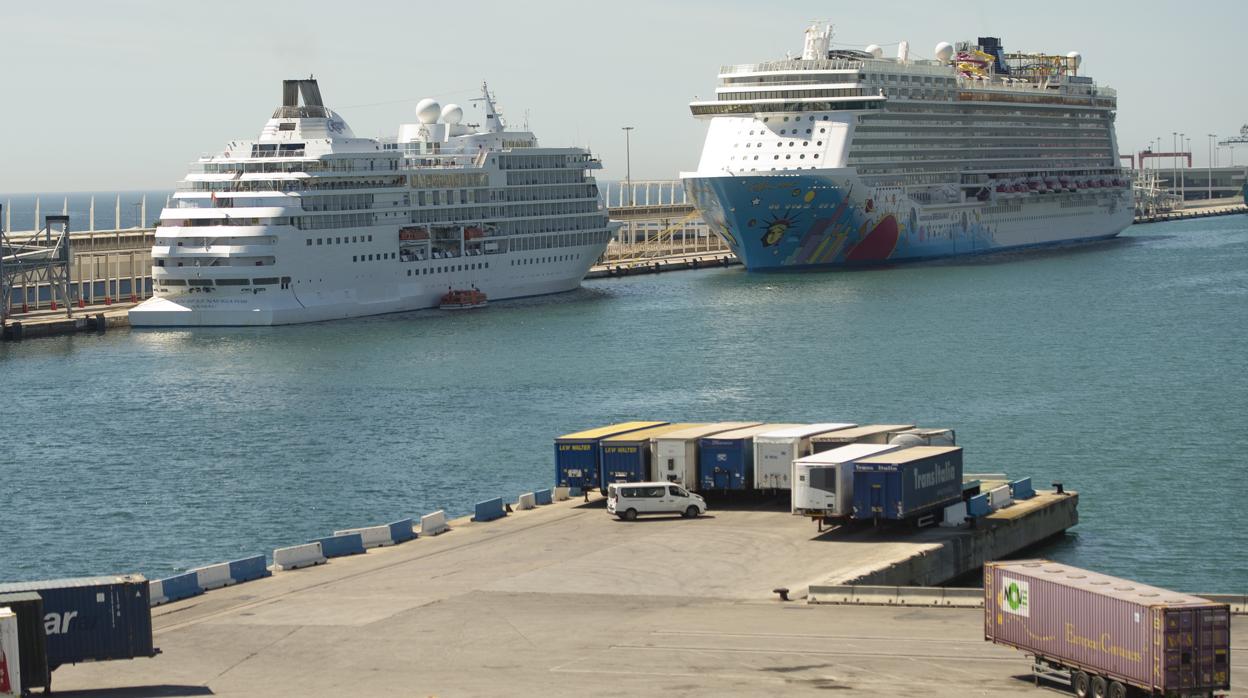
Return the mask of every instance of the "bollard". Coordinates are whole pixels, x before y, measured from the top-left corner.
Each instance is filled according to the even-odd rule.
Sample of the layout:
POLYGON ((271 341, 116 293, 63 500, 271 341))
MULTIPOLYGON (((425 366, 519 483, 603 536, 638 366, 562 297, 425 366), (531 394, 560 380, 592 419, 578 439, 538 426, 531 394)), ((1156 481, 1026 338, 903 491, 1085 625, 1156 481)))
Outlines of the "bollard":
POLYGON ((85 308, 85 303, 83 299, 79 298, 77 302, 78 309, 79 308, 85 308))
POLYGON ((58 306, 55 300, 51 300, 50 303, 50 308, 53 312, 54 311, 58 310, 58 306))

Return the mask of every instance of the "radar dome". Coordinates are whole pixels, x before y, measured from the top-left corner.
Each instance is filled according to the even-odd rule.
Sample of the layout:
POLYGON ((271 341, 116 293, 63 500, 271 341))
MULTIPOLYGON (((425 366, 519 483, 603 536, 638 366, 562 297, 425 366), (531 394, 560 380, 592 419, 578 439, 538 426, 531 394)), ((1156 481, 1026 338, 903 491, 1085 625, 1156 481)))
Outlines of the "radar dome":
POLYGON ((1072 51, 1067 54, 1067 58, 1072 60, 1076 68, 1080 67, 1082 60, 1082 55, 1076 51, 1072 51))
POLYGON ((424 98, 416 105, 416 113, 419 121, 424 124, 431 124, 437 121, 441 108, 437 101, 430 98, 424 98))
POLYGON ((953 56, 954 52, 954 48, 949 42, 939 42, 935 48, 935 56, 937 60, 943 63, 949 62, 953 56))
POLYGON ((463 108, 456 104, 449 104, 441 109, 441 120, 446 123, 452 125, 457 125, 462 121, 463 115, 463 108))
POLYGON ((883 50, 880 46, 873 44, 866 46, 865 51, 872 55, 876 58, 881 58, 883 54, 883 50))

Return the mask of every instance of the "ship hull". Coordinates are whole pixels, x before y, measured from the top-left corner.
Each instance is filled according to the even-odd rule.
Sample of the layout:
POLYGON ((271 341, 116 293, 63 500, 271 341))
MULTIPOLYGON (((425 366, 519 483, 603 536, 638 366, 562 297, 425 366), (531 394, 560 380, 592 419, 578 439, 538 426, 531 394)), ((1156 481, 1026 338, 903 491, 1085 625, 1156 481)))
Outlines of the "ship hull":
MULTIPOLYGON (((490 301, 556 294, 573 290, 579 287, 589 267, 604 251, 605 245, 589 245, 582 248, 565 248, 560 255, 510 254, 490 255, 494 268, 488 270, 458 271, 428 277, 381 273, 363 280, 355 276, 343 278, 336 285, 330 277, 313 289, 304 290, 295 285, 282 289, 272 287, 259 291, 218 286, 211 292, 167 294, 149 299, 129 311, 129 321, 132 327, 265 326, 316 322, 437 308, 448 289, 476 288, 484 292, 490 301)), ((432 266, 440 263, 434 260, 422 263, 432 266)))
POLYGON ((725 240, 749 272, 767 272, 815 270, 874 266, 1078 243, 1115 237, 1132 222, 1130 190, 1115 188, 1058 193, 991 194, 986 201, 922 203, 905 196, 899 188, 868 187, 849 169, 778 175, 686 176, 685 188, 710 227, 725 240))

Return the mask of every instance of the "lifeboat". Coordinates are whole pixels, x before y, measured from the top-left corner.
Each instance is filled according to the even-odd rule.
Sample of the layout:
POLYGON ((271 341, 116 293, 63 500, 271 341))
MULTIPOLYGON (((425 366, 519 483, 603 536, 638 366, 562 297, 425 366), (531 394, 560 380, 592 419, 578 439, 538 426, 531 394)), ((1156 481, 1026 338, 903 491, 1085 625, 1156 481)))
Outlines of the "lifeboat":
POLYGON ((459 310, 483 307, 487 304, 486 294, 475 288, 469 289, 452 289, 441 297, 439 308, 445 310, 459 310))
POLYGON ((1027 187, 1032 191, 1038 191, 1036 192, 1043 191, 1044 185, 1041 179, 1037 177, 1032 177, 1027 182, 1027 187))
POLYGON ((1089 185, 1088 179, 1083 178, 1079 178, 1076 182, 1076 187, 1080 190, 1087 189, 1089 185))
POLYGON ((446 310, 457 310, 484 307, 487 303, 487 298, 485 293, 474 287, 469 289, 451 289, 440 298, 439 308, 446 310))
POLYGON ((467 226, 464 230, 464 236, 466 240, 480 239, 480 238, 484 237, 484 229, 478 226, 467 226))
POLYGON ((429 236, 428 228, 409 226, 400 228, 399 233, 399 239, 405 241, 427 240, 429 236))

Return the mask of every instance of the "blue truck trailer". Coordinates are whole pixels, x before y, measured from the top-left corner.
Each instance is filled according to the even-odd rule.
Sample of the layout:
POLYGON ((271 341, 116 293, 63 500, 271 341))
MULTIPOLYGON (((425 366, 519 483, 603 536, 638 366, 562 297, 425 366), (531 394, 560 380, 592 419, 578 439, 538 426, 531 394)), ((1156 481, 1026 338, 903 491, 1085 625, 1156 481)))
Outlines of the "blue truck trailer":
POLYGON ((654 422, 636 421, 615 424, 560 436, 555 440, 556 482, 557 486, 587 489, 596 486, 599 480, 600 454, 600 443, 602 439, 621 434, 664 425, 667 422, 654 422))
POLYGON ((141 574, 17 583, 0 584, 0 594, 35 592, 42 598, 43 628, 46 638, 47 667, 49 674, 61 665, 83 662, 150 657, 159 653, 153 642, 148 581, 141 574))
POLYGON ((863 520, 903 520, 915 518, 938 511, 941 507, 962 500, 963 460, 961 447, 917 446, 865 458, 855 461, 853 480, 853 518, 863 520))
POLYGON ((605 495, 609 483, 622 482, 643 482, 649 480, 654 453, 654 440, 662 435, 690 428, 699 425, 684 423, 667 424, 637 431, 632 431, 603 439, 600 445, 599 487, 605 495))
POLYGON ((762 433, 801 426, 797 424, 763 424, 704 437, 699 442, 699 471, 698 488, 703 491, 753 490, 754 486, 754 437, 762 433))

